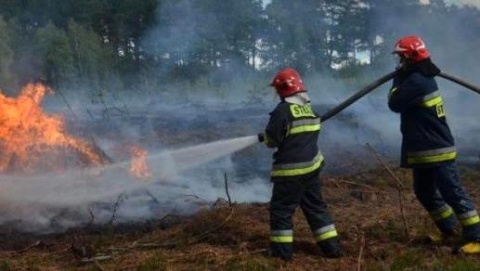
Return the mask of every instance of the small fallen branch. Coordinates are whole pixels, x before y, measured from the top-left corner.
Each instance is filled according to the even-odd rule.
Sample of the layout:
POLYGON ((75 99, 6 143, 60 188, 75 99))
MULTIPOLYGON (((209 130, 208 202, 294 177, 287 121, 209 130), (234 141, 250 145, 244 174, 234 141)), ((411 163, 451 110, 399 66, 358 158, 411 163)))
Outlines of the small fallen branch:
POLYGON ((84 263, 94 263, 99 261, 103 261, 112 259, 112 257, 108 255, 104 255, 100 256, 96 256, 87 258, 82 258, 80 261, 84 263))
POLYGON ((364 233, 362 233, 361 240, 360 249, 359 254, 357 260, 357 271, 361 271, 362 261, 363 252, 365 245, 365 237, 364 233))
POLYGON ((199 201, 197 202, 207 203, 207 200, 204 199, 199 196, 193 192, 191 193, 193 194, 183 194, 182 196, 186 198, 193 198, 197 200, 199 201))

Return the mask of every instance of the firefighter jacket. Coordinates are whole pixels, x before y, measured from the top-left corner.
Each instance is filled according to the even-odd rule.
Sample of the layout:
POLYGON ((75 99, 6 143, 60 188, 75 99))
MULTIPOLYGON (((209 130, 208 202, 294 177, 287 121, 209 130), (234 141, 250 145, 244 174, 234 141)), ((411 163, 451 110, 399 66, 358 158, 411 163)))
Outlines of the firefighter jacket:
POLYGON ((299 104, 287 102, 283 99, 270 114, 270 118, 265 131, 265 143, 268 147, 277 149, 273 156, 273 162, 271 174, 272 181, 288 179, 312 173, 321 168, 323 164, 323 156, 319 151, 317 145, 318 136, 321 128, 320 119, 313 110, 310 103, 299 104))
POLYGON ((388 105, 391 110, 400 114, 400 128, 402 135, 402 145, 401 166, 417 168, 422 167, 431 167, 453 161, 456 157, 456 151, 454 145, 454 140, 446 120, 446 116, 443 105, 443 101, 434 78, 440 71, 429 59, 423 61, 415 64, 411 64, 405 69, 398 70, 389 93, 388 105))

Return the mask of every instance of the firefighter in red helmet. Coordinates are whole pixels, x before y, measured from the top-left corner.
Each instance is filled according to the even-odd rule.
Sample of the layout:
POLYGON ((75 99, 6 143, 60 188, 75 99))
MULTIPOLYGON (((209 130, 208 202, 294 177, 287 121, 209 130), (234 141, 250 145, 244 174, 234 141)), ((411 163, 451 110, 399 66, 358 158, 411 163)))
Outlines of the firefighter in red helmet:
POLYGON ((428 59, 430 56, 429 52, 426 47, 422 39, 416 36, 407 36, 398 40, 395 45, 394 52, 392 53, 399 55, 402 63, 406 62, 413 63, 411 64, 421 62, 428 59))
POLYGON ((326 257, 336 258, 342 255, 337 233, 330 214, 322 198, 319 174, 324 163, 322 155, 317 146, 317 141, 321 126, 319 117, 313 110, 303 82, 297 71, 291 68, 286 68, 279 71, 274 77, 270 85, 275 89, 281 101, 270 114, 270 118, 264 133, 259 134, 259 140, 265 143, 267 147, 276 148, 273 158, 271 177, 273 188, 270 204, 270 248, 267 252, 269 256, 290 260, 293 255, 293 232, 292 217, 296 209, 300 207, 305 215, 317 243, 326 257))
POLYGON ((399 56, 399 65, 389 93, 388 104, 392 111, 400 114, 400 129, 402 134, 401 167, 412 168, 414 192, 418 200, 428 212, 442 234, 434 239, 439 240, 454 237, 456 225, 460 222, 465 245, 455 248, 455 252, 472 253, 480 253, 480 218, 471 200, 462 185, 455 165, 456 151, 452 134, 448 125, 442 97, 435 80, 440 71, 432 62, 424 41, 419 36, 407 36, 397 40, 393 53, 399 56))

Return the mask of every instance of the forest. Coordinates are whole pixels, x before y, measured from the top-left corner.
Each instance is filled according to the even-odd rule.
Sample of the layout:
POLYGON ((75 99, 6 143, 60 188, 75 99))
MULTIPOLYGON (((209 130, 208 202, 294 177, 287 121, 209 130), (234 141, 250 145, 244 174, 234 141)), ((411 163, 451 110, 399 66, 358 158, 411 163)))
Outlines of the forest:
MULTIPOLYGON (((271 163, 270 151, 259 143, 215 162, 192 150, 215 149, 221 154, 234 151, 222 143, 255 137, 265 126, 269 111, 261 101, 273 76, 280 68, 291 66, 302 74, 308 89, 319 112, 332 108, 362 85, 394 70, 397 64, 392 52, 396 40, 405 35, 419 35, 425 41, 433 61, 444 71, 479 86, 480 8, 467 5, 452 5, 438 0, 295 0, 0 0, 0 105, 3 115, 0 143, 0 270, 299 270, 443 270, 447 271, 480 270, 479 257, 464 257, 450 253, 459 241, 437 244, 424 239, 436 227, 413 194, 410 171, 397 167, 400 143, 398 116, 386 111, 387 87, 345 111, 324 127, 319 145, 328 162, 322 172, 323 192, 335 218, 345 251, 343 259, 324 259, 313 241, 306 221, 298 211, 295 216, 295 259, 289 263, 265 257, 263 253, 268 246, 270 183, 268 179, 271 163), (204 97, 217 99, 217 107, 198 103, 204 97), (51 89, 58 100, 43 99, 51 89)), ((479 102, 465 91, 451 92, 460 85, 446 84, 442 78, 438 83, 442 90, 459 151, 460 173, 476 205, 480 206, 478 134, 479 102)))
MULTIPOLYGON (((394 43, 401 35, 414 34, 421 35, 440 64, 459 65, 466 71, 477 64, 480 56, 473 54, 480 43, 480 10, 471 6, 446 5, 442 0, 430 0, 430 4, 422 4, 417 0, 396 1, 392 0, 300 0, 296 1, 274 0, 265 3, 260 0, 142 0, 67 0, 63 1, 41 0, 0 0, 0 89, 12 95, 28 82, 39 80, 65 93, 84 90, 93 95, 97 92, 160 93, 176 82, 190 86, 201 85, 213 88, 247 80, 261 80, 267 82, 276 70, 285 66, 292 66, 304 74, 324 73, 334 77, 353 78, 366 72, 391 70, 394 66, 390 52, 394 43)), ((461 69, 451 65, 449 69, 461 69)))

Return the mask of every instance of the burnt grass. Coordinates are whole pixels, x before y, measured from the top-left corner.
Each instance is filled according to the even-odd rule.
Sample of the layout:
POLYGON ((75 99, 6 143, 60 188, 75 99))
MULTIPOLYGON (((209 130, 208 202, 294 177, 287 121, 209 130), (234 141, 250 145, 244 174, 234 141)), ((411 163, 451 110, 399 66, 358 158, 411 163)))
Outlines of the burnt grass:
MULTIPOLYGON (((455 243, 434 244, 424 241, 427 235, 435 232, 434 225, 413 195, 410 173, 393 165, 389 166, 405 187, 399 190, 397 180, 378 163, 367 148, 360 147, 347 152, 342 140, 329 140, 339 136, 337 131, 326 126, 321 142, 333 142, 320 146, 327 158, 328 167, 322 175, 323 195, 332 213, 346 255, 340 259, 325 259, 315 244, 302 212, 298 211, 294 217, 295 251, 294 259, 290 262, 265 257, 261 254, 268 247, 269 229, 268 204, 253 203, 245 204, 229 203, 226 196, 216 202, 204 202, 200 212, 190 216, 172 214, 142 223, 95 225, 87 225, 56 234, 28 234, 19 230, 21 221, 0 226, 0 271, 11 270, 194 270, 344 270, 426 270, 445 271, 480 270, 480 256, 453 255, 451 251, 455 243)), ((154 106, 145 106, 146 112, 135 110, 131 112, 119 110, 97 112, 91 111, 87 119, 79 121, 71 117, 67 125, 72 134, 82 138, 110 139, 122 143, 131 143, 132 137, 124 127, 140 131, 141 137, 137 139, 147 149, 156 149, 160 146, 182 146, 186 141, 195 144, 225 138, 255 134, 263 129, 268 111, 264 107, 210 112, 205 108, 187 111, 187 116, 167 110, 159 112, 148 109, 154 106)), ((263 146, 258 145, 241 151, 231 156, 236 170, 257 176, 267 176, 271 158, 263 146)), ((364 136, 355 139, 357 143, 371 142, 374 148, 383 152, 392 148, 378 132, 368 129, 352 114, 345 112, 333 119, 364 136)), ((480 210, 480 169, 476 158, 475 164, 461 166, 462 181, 480 210)), ((476 146, 467 146, 470 156, 477 158, 476 146)), ((330 106, 318 108, 318 112, 326 112, 330 106)), ((76 215, 67 210, 65 216, 76 215)), ((106 151, 106 160, 111 158, 106 151)))
MULTIPOLYGON (((324 190, 323 194, 333 215, 340 237, 345 256, 339 259, 325 259, 314 243, 303 215, 299 210, 294 217, 295 251, 294 259, 290 262, 264 257, 262 253, 268 245, 269 220, 268 204, 251 203, 247 204, 229 203, 225 198, 210 204, 194 215, 180 217, 173 214, 156 220, 137 224, 114 224, 79 228, 53 235, 35 235, 18 233, 11 224, 0 229, 0 270, 233 270, 421 270, 480 270, 480 256, 455 255, 451 252, 455 242, 447 244, 433 244, 426 241, 426 235, 437 232, 432 222, 416 200, 411 189, 411 177, 408 171, 391 166, 393 174, 381 167, 352 175, 342 176, 322 176, 324 190), (401 189, 392 174, 401 180, 405 187, 401 189)), ((480 206, 480 172, 477 167, 464 167, 460 170, 464 184, 477 206, 480 206)))

